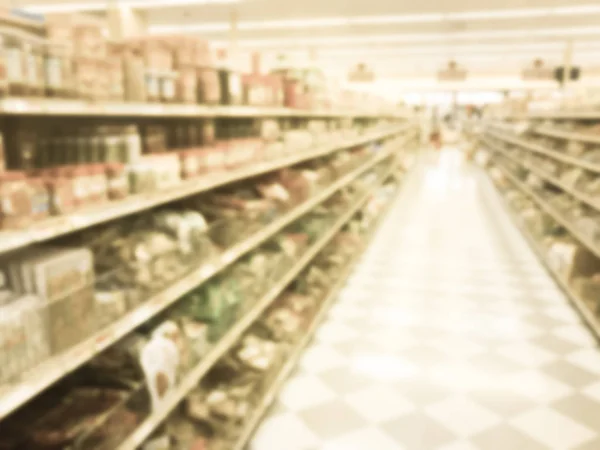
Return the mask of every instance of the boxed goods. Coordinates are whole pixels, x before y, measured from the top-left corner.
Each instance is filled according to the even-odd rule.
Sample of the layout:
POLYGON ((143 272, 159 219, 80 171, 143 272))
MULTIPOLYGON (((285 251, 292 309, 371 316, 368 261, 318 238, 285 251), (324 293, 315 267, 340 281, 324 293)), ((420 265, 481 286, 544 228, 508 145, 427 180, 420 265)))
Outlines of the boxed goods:
POLYGON ((40 298, 34 295, 25 295, 14 300, 7 304, 0 306, 0 383, 8 383, 14 378, 48 358, 50 354, 48 334, 48 318, 47 313, 40 298))
POLYGON ((76 93, 73 76, 73 51, 71 41, 48 41, 46 44, 46 51, 44 64, 45 70, 45 93, 47 97, 71 98, 76 96, 76 93))
POLYGON ((148 96, 146 87, 144 59, 140 50, 134 47, 123 46, 123 65, 124 89, 125 100, 135 102, 145 102, 148 96))
POLYGON ((14 28, 5 28, 0 31, 2 36, 5 55, 6 81, 6 90, 9 95, 18 96, 40 96, 44 94, 44 79, 45 75, 44 66, 45 41, 40 37, 32 33, 14 28))
POLYGON ((282 78, 276 75, 247 74, 242 76, 243 94, 243 103, 252 106, 283 106, 283 82, 282 78))
POLYGON ((83 99, 92 100, 101 99, 106 93, 102 84, 106 74, 106 68, 104 60, 88 57, 77 57, 73 66, 73 80, 76 92, 78 97, 83 99))
POLYGON ((2 228, 20 228, 30 223, 33 210, 33 192, 23 172, 11 171, 0 174, 0 196, 3 200, 0 203, 0 224, 2 228))
POLYGON ((139 193, 165 189, 171 187, 178 185, 181 181, 181 177, 182 173, 181 164, 178 154, 174 153, 164 153, 160 154, 147 155, 141 158, 140 161, 134 164, 129 167, 130 186, 133 193, 139 193))
POLYGON ((184 67, 179 70, 179 77, 177 81, 177 100, 182 103, 188 103, 193 104, 197 102, 198 87, 197 71, 195 67, 184 67))
POLYGON ((48 171, 49 176, 44 178, 50 197, 50 212, 55 215, 67 214, 75 210, 77 205, 75 195, 73 181, 70 177, 62 176, 60 171, 48 171))
POLYGON ((198 104, 215 105, 222 103, 220 80, 218 70, 210 67, 200 67, 196 69, 197 81, 197 100, 198 104))
POLYGON ((225 164, 229 169, 235 168, 248 163, 254 160, 258 152, 260 141, 253 139, 233 139, 228 141, 227 147, 225 164))
POLYGON ((39 296, 43 301, 48 320, 51 348, 54 353, 59 352, 83 340, 96 330, 94 303, 94 274, 92 253, 87 249, 82 248, 70 249, 36 248, 25 252, 19 256, 12 258, 9 264, 9 273, 10 283, 15 291, 39 296))

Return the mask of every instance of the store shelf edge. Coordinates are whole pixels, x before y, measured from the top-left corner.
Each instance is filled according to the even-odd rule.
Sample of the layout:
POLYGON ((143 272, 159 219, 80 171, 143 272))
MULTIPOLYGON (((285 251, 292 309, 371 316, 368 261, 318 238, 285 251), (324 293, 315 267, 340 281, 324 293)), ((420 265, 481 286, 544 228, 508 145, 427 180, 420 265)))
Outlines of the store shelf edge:
POLYGON ((0 389, 0 420, 58 380, 81 365, 172 304, 183 295, 212 277, 227 267, 236 260, 283 228, 309 211, 366 171, 392 154, 393 149, 378 155, 371 160, 335 182, 330 187, 264 228, 256 234, 225 252, 216 264, 206 264, 184 277, 144 303, 144 305, 113 323, 90 338, 63 353, 52 358, 31 370, 25 380, 17 384, 14 388, 0 389))
POLYGON ((600 144, 600 136, 596 136, 589 134, 574 132, 559 130, 552 129, 546 126, 538 127, 533 129, 533 132, 537 134, 566 140, 574 140, 583 142, 590 143, 600 144))
POLYGON ((504 132, 500 132, 492 130, 487 130, 486 134, 494 137, 504 142, 538 153, 545 155, 553 159, 569 164, 575 165, 584 169, 595 172, 600 173, 600 165, 587 162, 570 156, 562 155, 558 152, 549 150, 536 144, 531 143, 517 137, 509 135, 504 132))
POLYGON ((14 231, 0 231, 0 254, 29 245, 42 242, 70 233, 146 210, 164 204, 193 195, 208 191, 217 187, 323 156, 345 149, 388 138, 410 130, 414 125, 407 125, 402 127, 335 144, 330 144, 314 151, 290 156, 271 162, 264 162, 213 176, 201 177, 184 182, 180 185, 162 192, 156 192, 133 195, 123 200, 107 202, 97 207, 70 214, 48 218, 22 230, 14 231))
POLYGON ((600 248, 598 247, 586 237, 581 234, 560 212, 556 210, 542 198, 530 189, 520 180, 501 164, 497 164, 497 165, 519 190, 532 199, 542 209, 564 228, 585 247, 600 259, 600 248))
POLYGON ((495 118, 502 119, 524 120, 539 119, 559 119, 566 120, 570 119, 575 120, 596 120, 600 119, 600 111, 588 110, 576 110, 570 111, 566 110, 562 111, 533 112, 518 114, 499 114, 495 116, 495 118))
POLYGON ((136 450, 164 420, 168 415, 199 382, 212 366, 226 353, 242 334, 297 276, 335 235, 353 216, 357 212, 373 193, 374 189, 381 186, 381 182, 386 179, 389 173, 384 176, 349 209, 301 258, 287 274, 239 321, 223 336, 217 344, 181 382, 177 388, 162 402, 160 411, 153 412, 127 440, 117 447, 117 450, 136 450))
POLYGON ((527 229, 518 215, 513 210, 507 202, 504 196, 495 185, 492 181, 491 183, 497 194, 501 199, 501 203, 508 214, 544 267, 558 286, 565 294, 588 327, 593 333, 596 339, 600 340, 600 322, 589 310, 585 304, 568 284, 564 278, 555 271, 547 262, 541 247, 536 240, 527 229))
POLYGON ((293 117, 336 118, 356 117, 363 118, 390 118, 407 119, 411 117, 409 113, 378 111, 335 110, 316 110, 279 107, 231 106, 224 105, 216 106, 189 104, 171 104, 124 102, 98 102, 79 100, 45 99, 11 97, 0 100, 0 114, 17 115, 90 116, 168 117, 190 117, 205 118, 224 117, 239 118, 248 117, 293 117))
POLYGON ((585 203, 600 212, 600 204, 590 197, 566 185, 549 174, 545 173, 544 171, 532 166, 524 161, 518 160, 503 149, 498 148, 495 144, 491 143, 484 138, 480 139, 492 150, 502 155, 506 158, 521 166, 525 169, 533 173, 559 188, 581 202, 585 203))
MULTIPOLYGON (((360 261, 361 258, 383 221, 391 209, 399 193, 399 191, 386 207, 367 234, 364 245, 342 272, 342 274, 326 297, 320 310, 308 329, 307 333, 301 340, 291 354, 281 371, 273 382, 247 425, 244 429, 233 450, 244 450, 260 423, 263 417, 297 364, 305 348, 311 342, 317 328, 326 316, 341 290, 345 285, 349 276, 360 261)), ((395 177, 399 174, 392 170, 386 177, 395 177)))

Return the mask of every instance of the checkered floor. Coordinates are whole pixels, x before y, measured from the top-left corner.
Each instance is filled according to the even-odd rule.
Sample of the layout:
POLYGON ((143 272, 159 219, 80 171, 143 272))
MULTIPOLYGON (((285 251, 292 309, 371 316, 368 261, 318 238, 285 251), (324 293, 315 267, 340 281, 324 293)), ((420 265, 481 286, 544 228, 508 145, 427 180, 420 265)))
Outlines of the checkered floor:
POLYGON ((462 166, 457 152, 445 150, 439 161, 423 160, 409 178, 396 205, 358 269, 354 273, 300 364, 249 446, 253 450, 525 450, 600 450, 600 355, 595 340, 546 273, 510 221, 485 177, 475 170, 462 166))

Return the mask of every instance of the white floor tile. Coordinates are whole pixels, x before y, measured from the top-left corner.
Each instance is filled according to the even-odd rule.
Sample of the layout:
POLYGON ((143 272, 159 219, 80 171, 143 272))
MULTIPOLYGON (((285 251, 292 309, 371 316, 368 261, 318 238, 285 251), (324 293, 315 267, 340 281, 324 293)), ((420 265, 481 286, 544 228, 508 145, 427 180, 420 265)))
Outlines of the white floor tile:
POLYGON ((391 420, 415 410, 415 406, 405 398, 393 387, 382 385, 371 385, 371 386, 352 393, 345 397, 346 402, 354 408, 356 412, 372 423, 380 423, 387 420, 391 420))
POLYGON ((320 450, 364 450, 368 449, 379 450, 410 450, 402 447, 381 431, 375 428, 366 428, 358 430, 352 432, 335 439, 335 440, 324 443, 320 450))
POLYGON ((499 347, 498 353, 516 362, 525 367, 538 367, 551 362, 557 358, 556 355, 537 346, 523 342, 518 342, 499 347))
POLYGON ((282 404, 290 410, 297 411, 325 403, 335 398, 335 393, 317 377, 311 374, 301 374, 289 380, 280 393, 279 399, 282 404))
POLYGON ((305 450, 309 448, 318 446, 320 441, 316 434, 309 429, 300 418, 292 414, 283 414, 268 419, 264 421, 254 437, 251 447, 252 450, 305 450))
POLYGON ((305 372, 316 374, 332 369, 344 366, 347 362, 347 357, 329 345, 322 343, 315 343, 306 350, 299 363, 305 372))
POLYGON ((511 424, 529 436, 553 449, 571 449, 592 439, 597 435, 594 432, 563 415, 550 409, 544 409, 540 408, 526 413, 519 417, 511 421, 511 424))
POLYGON ((500 417, 483 407, 473 402, 465 397, 454 397, 431 406, 426 409, 428 415, 435 419, 458 436, 465 438, 484 431, 489 428, 501 422, 500 417))

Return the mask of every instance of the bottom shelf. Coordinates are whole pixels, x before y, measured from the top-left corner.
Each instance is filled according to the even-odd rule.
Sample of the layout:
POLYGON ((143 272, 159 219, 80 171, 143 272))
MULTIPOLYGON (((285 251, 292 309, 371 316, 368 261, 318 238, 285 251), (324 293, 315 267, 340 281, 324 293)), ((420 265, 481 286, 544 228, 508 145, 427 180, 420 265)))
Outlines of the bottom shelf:
MULTIPOLYGON (((502 205, 528 243, 531 248, 547 271, 559 287, 565 294, 582 318, 588 327, 593 333, 597 339, 600 339, 600 321, 583 300, 577 291, 571 286, 566 277, 561 274, 549 264, 546 255, 543 245, 536 239, 527 227, 522 218, 508 203, 500 187, 495 184, 492 178, 492 183, 502 200, 502 205)), ((505 169, 502 168, 503 173, 505 169)))

